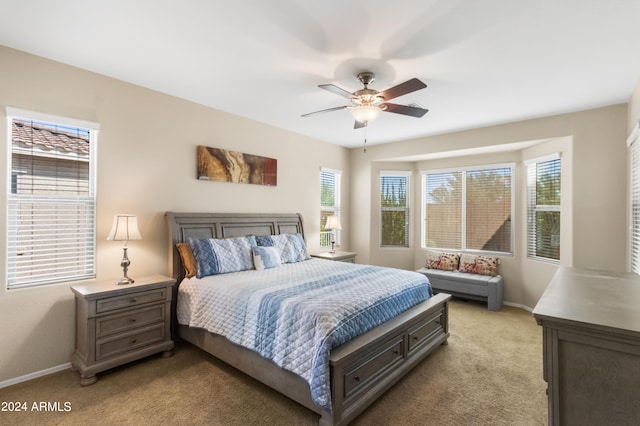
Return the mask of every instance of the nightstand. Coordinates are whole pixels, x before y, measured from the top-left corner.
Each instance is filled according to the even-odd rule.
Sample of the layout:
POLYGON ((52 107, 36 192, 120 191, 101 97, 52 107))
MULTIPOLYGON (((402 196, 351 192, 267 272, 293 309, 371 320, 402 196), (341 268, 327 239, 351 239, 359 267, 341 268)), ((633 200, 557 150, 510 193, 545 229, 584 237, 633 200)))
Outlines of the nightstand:
POLYGON ((310 256, 324 259, 338 261, 351 263, 355 263, 355 259, 358 253, 354 252, 336 251, 335 253, 325 252, 313 254, 310 256))
POLYGON ((163 356, 171 356, 174 343, 171 339, 171 304, 175 279, 159 275, 137 278, 134 284, 116 286, 114 280, 102 281, 85 285, 72 286, 71 289, 75 295, 76 311, 76 348, 71 358, 71 365, 80 372, 80 386, 89 386, 97 381, 96 373, 163 351, 163 356))

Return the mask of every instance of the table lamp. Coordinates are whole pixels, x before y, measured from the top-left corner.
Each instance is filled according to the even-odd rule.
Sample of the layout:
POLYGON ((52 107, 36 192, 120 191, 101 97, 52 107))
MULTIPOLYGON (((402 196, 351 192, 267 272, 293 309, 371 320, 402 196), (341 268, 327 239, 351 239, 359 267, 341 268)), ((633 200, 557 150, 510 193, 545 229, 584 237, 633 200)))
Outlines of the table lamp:
POLYGON ((127 276, 127 271, 130 264, 127 254, 127 241, 132 240, 141 240, 141 235, 138 229, 137 218, 135 215, 127 214, 115 214, 113 224, 107 239, 111 241, 124 241, 123 251, 124 251, 123 257, 120 265, 123 269, 123 276, 120 280, 116 281, 116 285, 124 285, 133 283, 135 281, 127 276))
POLYGON ((332 231, 332 235, 331 248, 330 253, 335 254, 335 250, 336 230, 342 229, 340 223, 339 217, 335 215, 327 216, 326 224, 325 225, 325 229, 332 231))

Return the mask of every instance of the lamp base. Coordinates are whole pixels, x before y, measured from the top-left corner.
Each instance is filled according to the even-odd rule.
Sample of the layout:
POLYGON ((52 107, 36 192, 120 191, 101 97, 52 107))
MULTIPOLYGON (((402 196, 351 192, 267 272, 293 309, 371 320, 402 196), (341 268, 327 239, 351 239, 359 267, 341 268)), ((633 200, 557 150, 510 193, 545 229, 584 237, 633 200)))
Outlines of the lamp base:
POLYGON ((114 283, 117 285, 124 285, 133 284, 135 281, 132 279, 128 277, 124 277, 114 283))
POLYGON ((123 254, 123 258, 120 265, 123 269, 123 277, 114 284, 119 285, 124 285, 133 284, 134 280, 128 277, 127 274, 128 268, 130 264, 130 260, 128 259, 127 252, 126 242, 125 240, 125 245, 123 248, 124 253, 123 254))

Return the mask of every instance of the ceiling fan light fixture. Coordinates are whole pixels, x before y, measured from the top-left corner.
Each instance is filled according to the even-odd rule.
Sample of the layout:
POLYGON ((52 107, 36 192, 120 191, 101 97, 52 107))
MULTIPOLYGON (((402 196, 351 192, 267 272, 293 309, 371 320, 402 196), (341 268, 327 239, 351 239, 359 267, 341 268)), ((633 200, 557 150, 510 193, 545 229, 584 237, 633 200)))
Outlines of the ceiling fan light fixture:
POLYGON ((361 122, 370 122, 376 119, 380 114, 382 110, 380 107, 371 105, 362 105, 351 108, 351 112, 355 120, 361 122))

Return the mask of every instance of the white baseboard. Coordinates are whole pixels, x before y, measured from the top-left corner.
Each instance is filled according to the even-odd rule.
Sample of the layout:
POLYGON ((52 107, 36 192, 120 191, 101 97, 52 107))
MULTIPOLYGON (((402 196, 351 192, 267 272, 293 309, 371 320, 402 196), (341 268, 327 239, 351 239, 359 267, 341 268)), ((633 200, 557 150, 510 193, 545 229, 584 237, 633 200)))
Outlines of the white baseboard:
POLYGON ((21 376, 0 382, 0 388, 4 388, 13 385, 31 380, 51 374, 71 368, 71 363, 66 363, 61 365, 60 365, 21 376))

